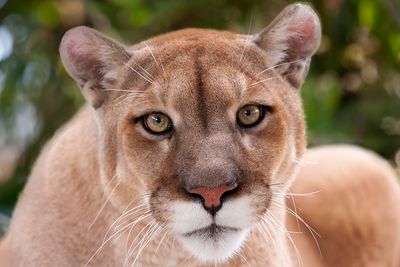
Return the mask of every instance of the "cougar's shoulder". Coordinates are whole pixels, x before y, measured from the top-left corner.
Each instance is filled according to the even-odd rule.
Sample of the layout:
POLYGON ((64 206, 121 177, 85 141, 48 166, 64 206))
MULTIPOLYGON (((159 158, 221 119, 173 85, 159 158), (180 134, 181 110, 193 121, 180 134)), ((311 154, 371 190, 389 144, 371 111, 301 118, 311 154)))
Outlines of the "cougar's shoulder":
MULTIPOLYGON (((63 266, 71 255, 75 255, 79 259, 79 254, 77 250, 86 250, 80 243, 83 237, 86 242, 92 243, 90 239, 96 236, 96 231, 87 236, 81 234, 87 232, 87 221, 93 217, 98 204, 94 200, 102 198, 103 192, 100 186, 95 182, 100 174, 98 164, 98 131, 93 110, 85 105, 74 117, 57 131, 50 141, 46 144, 33 168, 32 172, 16 206, 9 232, 9 241, 7 245, 10 249, 10 266, 29 262, 35 266, 41 265, 46 266, 54 262, 58 262, 63 266), (28 248, 21 244, 30 244, 28 248)), ((94 248, 98 243, 93 243, 94 248)))

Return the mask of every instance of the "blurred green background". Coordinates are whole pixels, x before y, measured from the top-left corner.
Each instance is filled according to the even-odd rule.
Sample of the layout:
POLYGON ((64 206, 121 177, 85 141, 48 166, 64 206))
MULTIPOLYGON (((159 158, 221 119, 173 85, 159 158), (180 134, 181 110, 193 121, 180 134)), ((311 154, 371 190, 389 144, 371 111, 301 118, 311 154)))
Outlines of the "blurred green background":
MULTIPOLYGON (((68 76, 60 63, 58 48, 61 37, 66 30, 77 25, 88 25, 127 43, 134 43, 157 34, 187 27, 215 28, 245 33, 255 33, 265 27, 284 6, 293 1, 269 0, 111 0, 104 1, 52 0, 30 1, 0 0, 0 213, 9 215, 40 150, 57 128, 70 118, 84 101, 75 83, 68 76)), ((330 143, 354 143, 376 151, 394 164, 400 164, 400 2, 396 0, 324 0, 310 2, 320 14, 323 27, 323 38, 318 54, 314 57, 309 76, 302 90, 309 129, 309 141, 311 145, 330 143)))

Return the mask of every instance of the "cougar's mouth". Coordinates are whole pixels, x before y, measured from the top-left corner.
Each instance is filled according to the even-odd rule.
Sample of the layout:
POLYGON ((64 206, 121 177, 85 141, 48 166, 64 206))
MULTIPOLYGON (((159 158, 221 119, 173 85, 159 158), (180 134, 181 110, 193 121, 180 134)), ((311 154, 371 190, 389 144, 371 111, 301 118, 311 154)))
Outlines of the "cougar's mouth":
POLYGON ((221 234, 229 232, 237 232, 241 230, 237 228, 236 228, 218 225, 214 223, 213 223, 206 227, 205 227, 183 234, 183 236, 188 237, 198 236, 203 238, 204 239, 214 239, 218 238, 221 234))
POLYGON ((170 226, 183 247, 191 254, 203 262, 217 262, 225 260, 230 257, 236 252, 239 251, 251 228, 254 216, 250 198, 243 196, 236 199, 231 199, 225 202, 221 209, 213 217, 199 202, 177 201, 169 205, 172 213, 170 226))

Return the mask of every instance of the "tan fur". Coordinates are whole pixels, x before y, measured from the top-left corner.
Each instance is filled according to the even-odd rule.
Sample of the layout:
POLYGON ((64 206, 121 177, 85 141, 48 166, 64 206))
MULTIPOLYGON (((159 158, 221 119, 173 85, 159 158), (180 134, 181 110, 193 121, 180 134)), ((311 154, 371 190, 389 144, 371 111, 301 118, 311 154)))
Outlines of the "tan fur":
MULTIPOLYGON (((292 202, 286 199, 287 190, 303 193, 321 189, 314 197, 296 197, 299 214, 321 234, 320 243, 323 259, 319 259, 311 236, 306 233, 292 236, 307 266, 398 266, 398 242, 400 218, 397 211, 400 195, 392 170, 379 158, 359 149, 343 147, 331 147, 305 151, 306 142, 304 121, 299 90, 306 74, 311 57, 319 45, 320 28, 317 16, 310 7, 303 5, 290 5, 260 34, 251 36, 208 30, 189 29, 160 36, 130 47, 118 43, 89 28, 79 27, 67 32, 60 46, 61 57, 68 71, 79 85, 88 103, 46 146, 38 160, 14 212, 10 231, 1 251, 9 256, 3 266, 124 266, 215 266, 296 266, 298 262, 283 229, 287 215, 285 201, 293 210, 292 202), (180 241, 172 225, 174 216, 180 217, 171 208, 174 203, 199 204, 185 189, 196 187, 217 187, 234 181, 239 187, 224 199, 224 205, 245 199, 250 203, 241 213, 251 208, 251 215, 231 214, 232 220, 248 219, 252 225, 239 253, 214 263, 206 263, 193 255, 180 241), (174 131, 169 136, 154 136, 145 131, 140 121, 141 116, 154 111, 166 113, 174 123, 174 131), (249 103, 269 106, 270 110, 259 125, 250 129, 240 129, 236 123, 236 111, 249 103), (274 218, 269 229, 257 227, 266 213, 274 218), (338 249, 347 244, 344 256, 338 259, 338 249), (304 162, 318 162, 299 167, 304 154, 304 162), (382 203, 388 203, 390 211, 381 207, 382 203), (297 170, 300 176, 292 187, 297 170), (129 223, 136 220, 137 224, 131 227, 129 223), (130 214, 125 211, 137 207, 130 214)), ((297 224, 288 215, 287 226, 292 230, 297 224)))
MULTIPOLYGON (((400 191, 396 175, 389 164, 370 151, 366 151, 356 147, 343 146, 326 146, 310 150, 305 154, 304 161, 307 165, 301 168, 298 176, 291 190, 292 193, 299 193, 316 192, 306 196, 298 195, 294 197, 298 214, 321 235, 317 239, 321 249, 322 259, 308 230, 300 223, 304 235, 292 235, 304 257, 304 266, 400 266, 400 191)), ((288 230, 298 231, 296 221, 293 216, 288 216, 288 230)), ((291 209, 295 208, 292 200, 288 198, 287 204, 291 209)))

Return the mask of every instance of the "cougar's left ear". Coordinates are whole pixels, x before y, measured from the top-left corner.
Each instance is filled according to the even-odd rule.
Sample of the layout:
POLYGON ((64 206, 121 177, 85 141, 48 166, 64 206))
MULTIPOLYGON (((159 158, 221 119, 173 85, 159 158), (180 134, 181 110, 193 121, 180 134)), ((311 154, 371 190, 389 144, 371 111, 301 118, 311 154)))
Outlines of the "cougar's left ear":
POLYGON ((90 28, 84 26, 80 26, 67 31, 64 35, 60 45, 60 54, 63 63, 71 77, 78 83, 86 99, 93 107, 98 108, 104 101, 107 94, 103 89, 108 85, 112 84, 118 77, 118 71, 124 63, 129 60, 129 56, 123 45, 113 40, 90 28))
POLYGON ((312 8, 305 4, 294 4, 287 7, 260 33, 256 35, 253 41, 261 48, 268 53, 271 58, 271 66, 278 65, 276 68, 294 87, 299 88, 303 82, 308 70, 311 57, 319 47, 321 35, 321 28, 318 16, 312 8))

